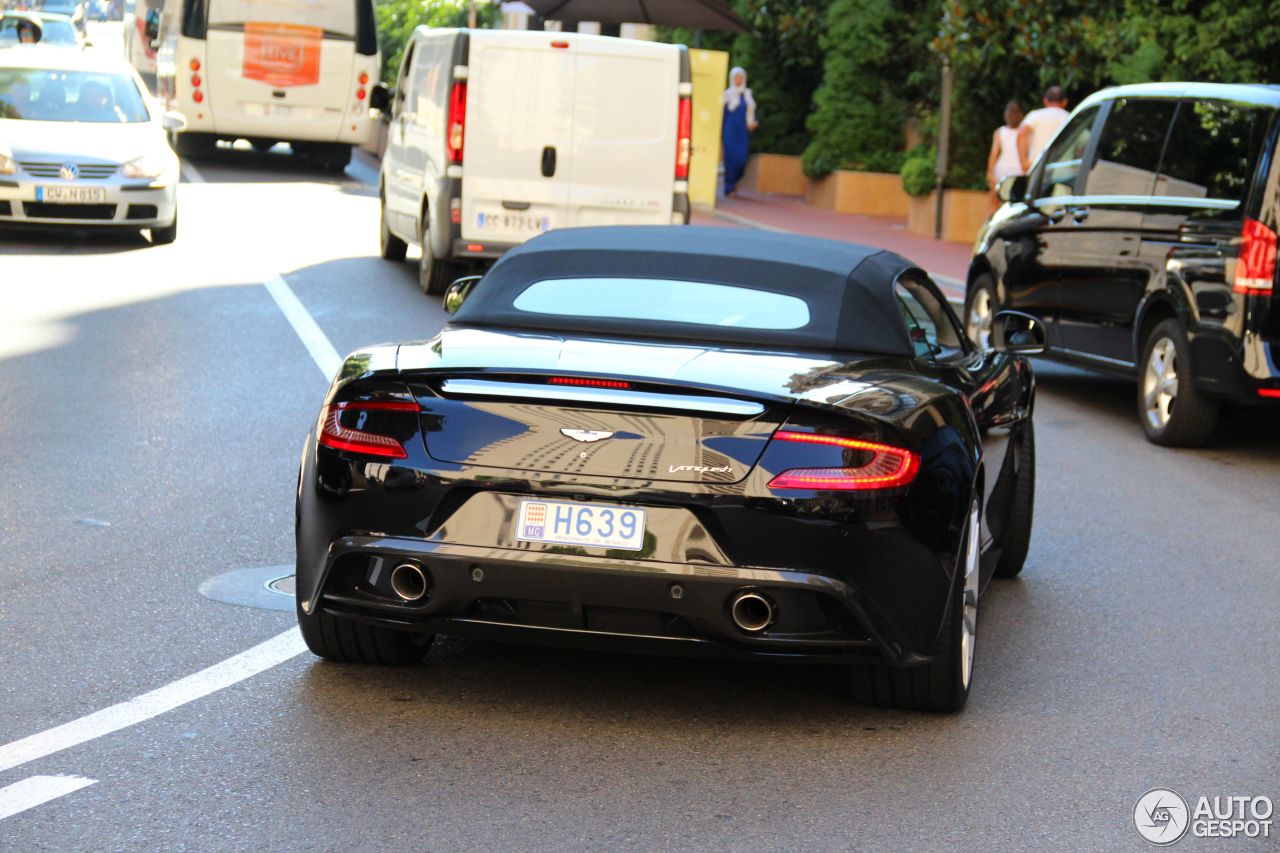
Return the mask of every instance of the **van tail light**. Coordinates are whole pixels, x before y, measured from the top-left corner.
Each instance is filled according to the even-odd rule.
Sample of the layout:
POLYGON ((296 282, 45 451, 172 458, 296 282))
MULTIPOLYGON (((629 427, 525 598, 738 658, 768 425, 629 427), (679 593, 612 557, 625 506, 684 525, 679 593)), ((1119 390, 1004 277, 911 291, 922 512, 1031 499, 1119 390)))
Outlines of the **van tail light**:
POLYGON ((418 414, 419 410, 417 403, 406 401, 386 401, 364 402, 356 401, 326 405, 322 413, 322 425, 318 441, 321 446, 377 457, 398 459, 407 457, 407 453, 400 441, 393 437, 362 429, 366 418, 362 413, 373 412, 402 412, 418 414))
POLYGON ((1277 233, 1256 219, 1246 218, 1242 230, 1240 247, 1233 284, 1233 292, 1245 294, 1269 294, 1273 291, 1276 268, 1277 246, 1277 233))
POLYGON ((448 161, 452 163, 461 163, 463 156, 467 86, 466 82, 458 81, 453 84, 450 96, 448 118, 448 131, 446 140, 448 161))
POLYGON ((862 452, 866 458, 862 463, 854 467, 789 469, 774 477, 768 484, 769 488, 779 490, 842 491, 898 488, 910 484, 918 473, 920 460, 916 453, 880 443, 820 434, 794 432, 782 430, 775 433, 773 439, 782 441, 829 446, 862 452))
POLYGON ((675 178, 681 180, 687 180, 691 155, 691 97, 681 97, 678 102, 678 115, 677 142, 675 166, 675 178))

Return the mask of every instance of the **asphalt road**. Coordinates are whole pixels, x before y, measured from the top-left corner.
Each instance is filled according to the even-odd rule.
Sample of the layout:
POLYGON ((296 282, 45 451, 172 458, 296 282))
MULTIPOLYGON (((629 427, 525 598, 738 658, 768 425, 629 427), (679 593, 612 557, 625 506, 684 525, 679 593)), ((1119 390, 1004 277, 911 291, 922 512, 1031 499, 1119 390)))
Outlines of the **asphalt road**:
MULTIPOLYGON (((0 232, 0 686, 0 807, 32 777, 73 776, 94 782, 0 820, 0 850, 166 849, 1143 850, 1131 818, 1136 797, 1158 785, 1186 795, 1280 795, 1280 579, 1274 545, 1280 502, 1280 418, 1256 412, 1232 414, 1209 450, 1172 452, 1148 445, 1135 421, 1128 383, 1040 364, 1038 512, 1029 562, 1020 580, 995 582, 982 601, 974 690, 967 711, 952 717, 859 708, 841 695, 834 669, 709 663, 440 640, 423 666, 398 671, 327 664, 289 647, 281 664, 105 735, 52 752, 49 729, 170 684, 290 630, 292 613, 215 602, 197 591, 210 577, 292 563, 292 497, 300 446, 327 382, 264 283, 280 275, 339 353, 373 341, 430 337, 445 315, 417 290, 413 267, 376 258, 377 202, 366 167, 335 177, 296 164, 283 152, 226 151, 199 163, 180 192, 181 234, 173 246, 152 248, 143 238, 0 232), (7 767, 12 743, 32 735, 40 757, 7 767)), ((1277 849, 1276 840, 1186 840, 1177 849, 1277 849)))

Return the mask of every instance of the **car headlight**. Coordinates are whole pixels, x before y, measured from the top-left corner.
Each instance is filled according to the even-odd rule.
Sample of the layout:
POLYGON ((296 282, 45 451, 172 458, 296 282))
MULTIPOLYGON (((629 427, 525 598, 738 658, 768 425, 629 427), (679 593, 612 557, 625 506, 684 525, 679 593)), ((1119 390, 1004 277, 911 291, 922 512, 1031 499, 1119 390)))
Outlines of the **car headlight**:
POLYGON ((16 164, 12 156, 12 152, 0 142, 0 174, 15 174, 16 170, 16 164))
POLYGON ((125 163, 123 167, 123 175, 128 178, 142 178, 151 179, 159 177, 164 170, 165 163, 163 159, 153 154, 143 155, 125 163))

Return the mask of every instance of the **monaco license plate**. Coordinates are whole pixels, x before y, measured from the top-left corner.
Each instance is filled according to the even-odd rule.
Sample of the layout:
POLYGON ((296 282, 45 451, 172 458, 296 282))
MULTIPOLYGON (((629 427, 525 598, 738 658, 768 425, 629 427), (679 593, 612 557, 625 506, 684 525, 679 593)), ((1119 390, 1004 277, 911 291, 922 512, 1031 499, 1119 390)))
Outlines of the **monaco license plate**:
POLYGON ((40 202, 82 204, 101 204, 107 201, 107 192, 105 187, 78 186, 51 186, 36 188, 36 201, 40 202))
POLYGON ((583 503, 571 503, 525 500, 520 503, 516 531, 516 540, 567 545, 587 546, 636 551, 642 550, 645 524, 645 511, 633 508, 583 503))
POLYGON ((540 214, 478 211, 477 216, 477 227, 482 230, 493 231, 514 231, 524 233, 536 234, 550 230, 551 226, 550 217, 540 214))

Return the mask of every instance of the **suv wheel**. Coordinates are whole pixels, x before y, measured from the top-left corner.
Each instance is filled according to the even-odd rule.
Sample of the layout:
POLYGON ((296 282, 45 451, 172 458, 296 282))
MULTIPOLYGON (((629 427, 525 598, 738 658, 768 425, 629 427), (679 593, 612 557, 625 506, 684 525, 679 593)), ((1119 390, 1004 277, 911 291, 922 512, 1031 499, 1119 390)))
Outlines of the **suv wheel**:
POLYGON ((991 347, 991 331, 993 319, 997 309, 997 299, 994 280, 990 275, 984 273, 976 278, 969 290, 965 305, 965 334, 980 349, 985 350, 991 347))
POLYGON ((1143 346, 1137 402, 1141 423, 1149 440, 1158 445, 1174 447, 1195 447, 1204 445, 1212 435, 1220 409, 1220 402, 1193 387, 1189 342, 1181 325, 1176 319, 1167 319, 1158 324, 1149 334, 1143 346))

